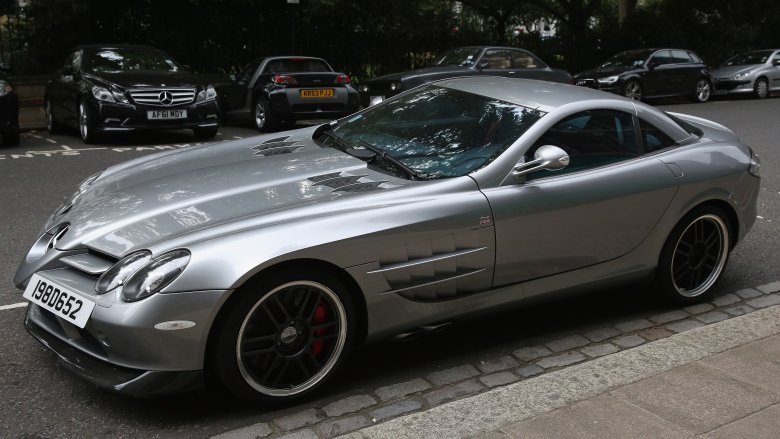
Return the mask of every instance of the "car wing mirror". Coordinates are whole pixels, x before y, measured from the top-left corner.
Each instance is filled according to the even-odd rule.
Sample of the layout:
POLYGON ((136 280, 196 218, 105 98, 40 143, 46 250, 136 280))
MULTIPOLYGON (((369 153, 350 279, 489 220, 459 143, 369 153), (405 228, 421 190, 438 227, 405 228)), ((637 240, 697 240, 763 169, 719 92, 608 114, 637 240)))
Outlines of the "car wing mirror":
POLYGON ((479 70, 481 70, 485 69, 489 67, 489 63, 487 61, 483 61, 479 63, 478 66, 477 66, 479 70))
POLYGON ((775 66, 780 66, 780 59, 774 59, 772 63, 775 66))
POLYGON ((550 145, 545 145, 536 150, 534 155, 534 159, 528 162, 521 161, 516 164, 512 172, 515 177, 523 176, 541 170, 548 170, 553 171, 562 169, 569 165, 570 159, 568 154, 562 149, 556 146, 550 145))

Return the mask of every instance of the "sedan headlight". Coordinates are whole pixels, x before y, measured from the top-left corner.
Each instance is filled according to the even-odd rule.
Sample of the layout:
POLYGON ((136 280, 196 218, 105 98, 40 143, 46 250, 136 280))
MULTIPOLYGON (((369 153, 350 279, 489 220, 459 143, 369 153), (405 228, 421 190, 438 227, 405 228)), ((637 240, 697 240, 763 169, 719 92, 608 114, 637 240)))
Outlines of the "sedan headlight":
POLYGON ((603 78, 598 78, 597 80, 599 84, 612 84, 618 81, 619 77, 620 76, 614 75, 616 76, 611 76, 603 78))
POLYGON ((191 256, 189 251, 184 249, 178 249, 163 254, 154 258, 147 264, 133 273, 124 284, 121 294, 123 299, 128 302, 132 302, 140 300, 157 293, 174 281, 183 271, 189 262, 191 256))
POLYGON ((217 96, 217 93, 215 89, 212 85, 208 85, 198 93, 196 101, 199 102, 203 102, 208 101, 215 100, 217 96))
POLYGON ((363 93, 364 93, 368 92, 369 88, 368 84, 361 84, 359 87, 359 91, 363 93))
POLYGON ((93 86, 91 90, 94 97, 101 101, 114 103, 116 102, 128 104, 129 103, 128 99, 121 93, 116 91, 111 91, 104 87, 97 86, 93 86))
POLYGON ((4 80, 0 80, 0 97, 4 96, 12 92, 13 90, 12 86, 8 82, 4 80))
POLYGON ((150 262, 152 258, 152 253, 147 250, 143 250, 130 254, 115 264, 100 277, 95 287, 97 294, 104 294, 112 290, 117 287, 122 286, 131 275, 150 262))

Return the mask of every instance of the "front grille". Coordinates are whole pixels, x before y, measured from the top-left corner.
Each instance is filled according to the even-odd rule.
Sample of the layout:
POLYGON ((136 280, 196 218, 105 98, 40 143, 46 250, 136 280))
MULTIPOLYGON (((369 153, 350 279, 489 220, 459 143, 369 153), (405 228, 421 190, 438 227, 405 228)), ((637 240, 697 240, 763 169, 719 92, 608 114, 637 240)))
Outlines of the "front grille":
POLYGON ((152 106, 167 107, 190 104, 194 101, 196 93, 196 89, 169 89, 135 89, 129 91, 131 99, 137 104, 152 106))

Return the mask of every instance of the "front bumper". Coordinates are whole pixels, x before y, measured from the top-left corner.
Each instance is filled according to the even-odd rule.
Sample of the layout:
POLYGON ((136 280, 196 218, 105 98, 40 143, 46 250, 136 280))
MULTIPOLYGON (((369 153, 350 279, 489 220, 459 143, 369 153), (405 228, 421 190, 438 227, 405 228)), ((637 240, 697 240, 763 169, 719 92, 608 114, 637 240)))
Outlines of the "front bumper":
POLYGON ((150 396, 193 389, 200 386, 207 340, 214 318, 228 292, 224 290, 201 291, 181 293, 159 293, 134 303, 123 302, 117 293, 110 293, 100 296, 94 292, 95 279, 70 267, 36 272, 43 278, 57 285, 67 286, 69 290, 97 302, 84 328, 80 328, 33 303, 29 304, 25 322, 25 326, 29 333, 58 356, 58 361, 71 371, 98 386, 134 396, 150 396), (165 330, 154 328, 158 323, 181 320, 193 322, 194 326, 185 329, 165 330))
POLYGON ((99 101, 94 103, 96 115, 96 130, 103 132, 148 131, 217 127, 220 121, 219 108, 216 100, 203 102, 180 106, 163 107, 114 103, 99 101), (161 110, 186 110, 187 118, 157 120, 149 119, 148 112, 161 110))
POLYGON ((748 79, 746 80, 737 80, 716 78, 713 80, 714 94, 719 95, 729 94, 750 93, 754 91, 753 81, 748 79))
POLYGON ((582 78, 578 79, 575 79, 575 85, 599 90, 616 94, 622 94, 623 90, 623 82, 620 80, 614 83, 608 84, 600 84, 597 80, 588 78, 582 78))

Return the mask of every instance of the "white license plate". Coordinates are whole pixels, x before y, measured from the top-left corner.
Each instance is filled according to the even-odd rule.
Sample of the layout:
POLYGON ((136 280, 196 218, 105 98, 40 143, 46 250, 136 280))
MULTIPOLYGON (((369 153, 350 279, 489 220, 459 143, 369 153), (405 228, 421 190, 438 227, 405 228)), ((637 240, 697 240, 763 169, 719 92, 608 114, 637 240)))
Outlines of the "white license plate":
POLYGON ((369 105, 369 106, 373 106, 374 105, 382 102, 385 98, 384 96, 370 96, 369 105))
POLYGON ((183 119, 187 118, 187 109, 170 109, 168 110, 153 110, 147 111, 147 116, 149 120, 160 120, 183 119))
POLYGON ((44 278, 34 273, 23 295, 24 298, 38 305, 80 328, 85 326, 95 306, 95 302, 71 291, 44 278))

